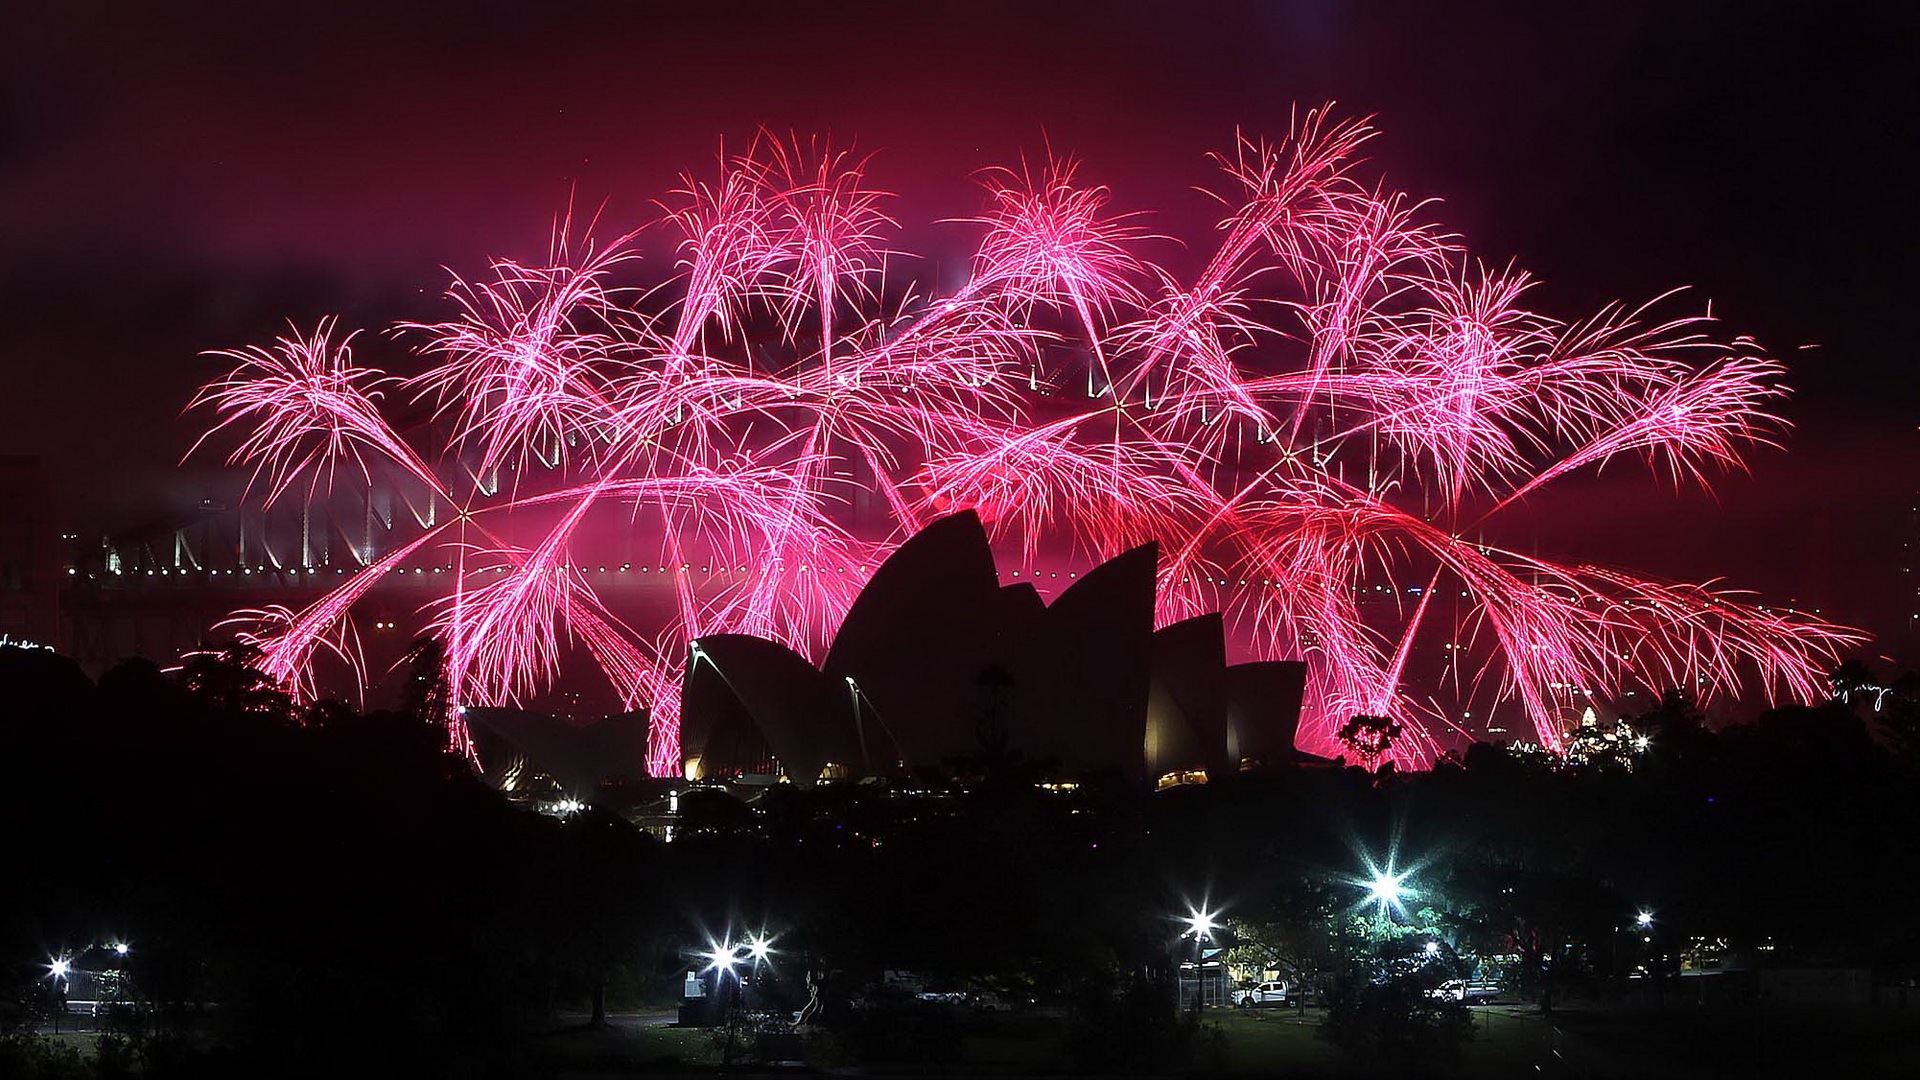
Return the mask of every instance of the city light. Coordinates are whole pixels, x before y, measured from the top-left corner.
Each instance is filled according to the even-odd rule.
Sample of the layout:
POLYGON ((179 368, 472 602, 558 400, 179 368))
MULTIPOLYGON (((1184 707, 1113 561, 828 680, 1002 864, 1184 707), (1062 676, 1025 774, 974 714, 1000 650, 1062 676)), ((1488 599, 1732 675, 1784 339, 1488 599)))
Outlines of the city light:
POLYGON ((1356 906, 1360 909, 1371 908, 1375 918, 1384 923, 1403 913, 1403 904, 1417 892, 1409 883, 1414 874, 1426 864, 1425 860, 1402 861, 1399 838, 1397 833, 1389 843, 1384 859, 1377 859, 1365 849, 1356 847, 1355 853, 1360 862, 1360 872, 1346 880, 1361 890, 1361 897, 1356 906))
POLYGON ((111 947, 112 951, 117 955, 124 958, 130 954, 130 945, 125 942, 114 942, 111 947))
POLYGON ((1215 913, 1203 911, 1196 908, 1182 918, 1187 926, 1186 934, 1201 939, 1209 939, 1219 926, 1215 919, 1215 913))
POLYGON ((1367 884, 1369 899, 1377 903, 1383 911, 1399 907, 1403 896, 1408 891, 1403 885, 1406 874, 1394 874, 1390 872, 1377 873, 1367 884))
POLYGON ((717 971, 722 977, 731 972, 739 960, 736 946, 729 942, 711 945, 706 955, 709 969, 717 971))
POLYGON ((1655 920, 1652 911, 1642 910, 1636 914, 1636 924, 1641 928, 1648 928, 1652 926, 1655 920))
POLYGON ((749 938, 745 946, 751 959, 757 963, 765 962, 771 954, 771 939, 761 936, 755 936, 749 938))
POLYGON ((51 977, 58 979, 63 979, 70 975, 72 969, 71 961, 68 957, 62 956, 51 959, 48 965, 51 977))

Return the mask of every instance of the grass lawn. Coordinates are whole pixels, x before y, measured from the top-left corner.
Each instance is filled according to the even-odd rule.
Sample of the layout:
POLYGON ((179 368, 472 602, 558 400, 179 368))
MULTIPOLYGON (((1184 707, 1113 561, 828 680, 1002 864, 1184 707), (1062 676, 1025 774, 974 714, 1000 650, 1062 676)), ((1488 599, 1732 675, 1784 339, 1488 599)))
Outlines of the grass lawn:
MULTIPOLYGON (((1377 1075, 1377 1068, 1354 1060, 1318 1036, 1319 1011, 1270 1010, 1222 1011, 1207 1015, 1206 1022, 1219 1024, 1226 1033, 1229 1072, 1239 1074, 1275 1074, 1308 1077, 1363 1077, 1377 1075)), ((1549 1027, 1543 1020, 1516 1010, 1483 1007, 1474 1009, 1475 1039, 1466 1045, 1460 1062, 1433 1070, 1433 1075, 1472 1077, 1533 1077, 1556 1074, 1549 1027)))
POLYGON ((1318 1013, 1310 1013, 1308 1019, 1302 1019, 1299 1012, 1291 1009, 1267 1010, 1217 1010, 1203 1014, 1204 1023, 1219 1025, 1226 1033, 1228 1071, 1235 1073, 1290 1073, 1332 1076, 1344 1075, 1345 1058, 1339 1050, 1317 1037, 1318 1013))
MULTIPOLYGON (((1450 1078, 1580 1077, 1584 1080, 1677 1080, 1690 1077, 1763 1078, 1813 1076, 1920 1077, 1920 1011, 1766 1009, 1637 1011, 1621 1009, 1574 1009, 1544 1019, 1528 1005, 1474 1007, 1475 1038, 1464 1047, 1460 1060, 1428 1069, 1419 1075, 1450 1078)), ((703 1072, 717 1069, 720 1057, 706 1031, 616 1021, 604 1029, 568 1028, 535 1038, 532 1049, 537 1063, 560 1073, 703 1072)), ((1228 1074, 1343 1079, 1380 1075, 1378 1067, 1356 1061, 1318 1036, 1319 1012, 1208 1010, 1202 1018, 1225 1034, 1228 1074)), ((957 1063, 901 1066, 903 1071, 974 1073, 1005 1076, 1056 1075, 1071 1071, 1056 1022, 1036 1020, 971 1023, 963 1028, 957 1063)))
POLYGON ((1554 1016, 1567 1056, 1593 1075, 1646 1077, 1650 1080, 1689 1077, 1783 1078, 1809 1076, 1882 1077, 1920 1077, 1920 1010, 1774 1006, 1742 1009, 1670 1009, 1662 1011, 1576 1011, 1554 1016))
POLYGON ((536 1037, 529 1047, 538 1062, 559 1071, 676 1071, 680 1069, 705 1070, 719 1066, 721 1058, 707 1030, 627 1023, 614 1018, 605 1028, 567 1028, 536 1037))
MULTIPOLYGON (((1488 1078, 1575 1076, 1588 1080, 1681 1080, 1685 1078, 1920 1077, 1920 1009, 1672 1009, 1656 1012, 1619 1009, 1580 1009, 1557 1012, 1550 1020, 1523 1006, 1475 1007, 1475 1039, 1466 1045, 1460 1062, 1431 1069, 1431 1076, 1488 1078)), ((1294 1011, 1222 1012, 1206 1017, 1226 1032, 1230 1073, 1338 1078, 1375 1075, 1317 1037, 1318 1014, 1303 1019, 1294 1011)))
POLYGON ((1023 1033, 969 1034, 963 1036, 961 1045, 962 1063, 980 1071, 998 1074, 1037 1073, 1060 1073, 1068 1070, 1071 1063, 1056 1033, 1041 1034, 1023 1033))

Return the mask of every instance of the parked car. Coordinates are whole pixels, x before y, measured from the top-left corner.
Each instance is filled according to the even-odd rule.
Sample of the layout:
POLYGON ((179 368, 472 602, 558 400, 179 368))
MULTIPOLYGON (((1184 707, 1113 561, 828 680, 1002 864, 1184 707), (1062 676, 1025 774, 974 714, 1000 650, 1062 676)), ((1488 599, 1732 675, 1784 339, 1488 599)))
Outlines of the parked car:
POLYGON ((1498 983, 1487 981, 1472 981, 1453 979, 1442 983, 1438 986, 1427 991, 1427 997, 1437 1000, 1449 1000, 1471 1003, 1489 1001, 1499 996, 1501 989, 1498 983))
POLYGON ((1467 981, 1464 987, 1464 1000, 1471 1002, 1481 1002, 1490 1001, 1500 996, 1502 988, 1498 982, 1488 981, 1467 981))
POLYGON ((1268 981, 1237 990, 1233 994, 1231 999, 1234 1005, 1243 1008, 1251 1008, 1281 1006, 1291 1003, 1293 996, 1290 992, 1288 983, 1284 981, 1268 981))

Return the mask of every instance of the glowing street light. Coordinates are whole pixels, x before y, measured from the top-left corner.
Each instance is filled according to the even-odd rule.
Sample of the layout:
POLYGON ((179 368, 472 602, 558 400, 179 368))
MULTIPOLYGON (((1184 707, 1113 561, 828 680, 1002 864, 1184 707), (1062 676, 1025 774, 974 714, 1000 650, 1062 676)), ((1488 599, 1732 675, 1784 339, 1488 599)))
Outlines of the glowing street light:
POLYGON ((1368 899, 1376 903, 1382 912, 1399 908, 1403 897, 1412 892, 1403 884, 1408 874, 1403 872, 1397 874, 1389 871, 1376 871, 1367 883, 1368 899))
POLYGON ((748 956, 757 964, 766 962, 771 954, 771 939, 764 936, 755 936, 749 938, 745 944, 748 956))
POLYGON ((1215 913, 1194 909, 1182 919, 1188 926, 1187 933, 1199 940, 1209 939, 1219 926, 1213 917, 1215 913))
POLYGON ((48 967, 49 973, 47 977, 53 981, 55 990, 62 999, 58 1008, 53 1014, 55 1036, 60 1033, 60 1018, 65 1009, 65 996, 69 989, 68 980, 72 972, 72 963, 69 955, 64 954, 49 958, 48 967))
POLYGON ((739 959, 736 947, 731 942, 711 946, 707 955, 709 968, 716 971, 723 977, 731 971, 739 959))
POLYGON ((111 947, 112 951, 119 957, 125 957, 129 955, 130 951, 130 946, 126 941, 112 943, 111 947))
POLYGON ((1654 922, 1654 916, 1652 912, 1647 910, 1640 910, 1636 915, 1636 922, 1637 926, 1643 929, 1650 928, 1654 922))
POLYGON ((1399 840, 1397 835, 1390 844, 1385 858, 1378 861, 1365 849, 1356 849, 1355 853, 1360 863, 1360 873, 1345 880, 1362 890, 1364 894, 1355 908, 1373 907, 1377 921, 1384 926, 1403 911, 1403 903, 1418 892, 1407 883, 1414 872, 1426 863, 1417 860, 1411 867, 1399 868, 1399 840))
POLYGON ((1179 918, 1187 928, 1181 935, 1182 940, 1191 936, 1194 942, 1192 963, 1194 983, 1193 1010, 1197 1018, 1205 995, 1205 944, 1220 927, 1215 918, 1217 913, 1196 906, 1189 908, 1189 913, 1179 918))

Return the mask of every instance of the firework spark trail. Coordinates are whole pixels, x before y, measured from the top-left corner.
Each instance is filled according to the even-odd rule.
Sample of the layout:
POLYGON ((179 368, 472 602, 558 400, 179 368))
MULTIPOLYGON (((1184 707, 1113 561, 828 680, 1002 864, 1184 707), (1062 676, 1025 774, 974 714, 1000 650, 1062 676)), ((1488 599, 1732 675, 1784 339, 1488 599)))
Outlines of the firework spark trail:
POLYGON ((376 450, 435 492, 445 493, 432 471, 390 427, 378 411, 382 387, 399 381, 351 363, 352 332, 336 345, 331 341, 338 322, 328 317, 308 336, 295 329, 271 346, 219 351, 209 354, 237 361, 239 365, 225 378, 205 387, 190 406, 214 408, 222 418, 188 453, 196 451, 208 437, 231 426, 252 422, 253 428, 228 456, 227 463, 254 462, 250 488, 264 479, 267 483, 266 504, 275 503, 302 474, 309 472, 311 485, 332 484, 335 460, 348 459, 368 481, 372 474, 363 450, 376 450))
POLYGON ((1090 418, 1106 412, 1074 416, 1013 435, 993 438, 987 446, 928 460, 923 469, 928 507, 972 506, 983 519, 1022 539, 1027 560, 1038 556, 1041 537, 1068 535, 1080 551, 1099 554, 1112 536, 1178 535, 1191 517, 1183 505, 1190 500, 1188 488, 1167 477, 1162 449, 1151 443, 1086 443, 1072 437, 1090 418))
POLYGON ((819 334, 817 357, 826 380, 834 382, 835 317, 844 292, 851 301, 878 301, 877 281, 887 252, 881 237, 897 224, 880 208, 891 195, 865 186, 864 162, 817 140, 803 146, 797 138, 790 143, 767 139, 765 158, 748 160, 762 171, 761 186, 773 194, 773 203, 790 257, 778 261, 786 267, 775 279, 778 314, 790 337, 805 320, 809 303, 813 307, 819 334))
POLYGON ((436 540, 446 526, 433 529, 352 575, 348 580, 296 615, 281 607, 235 613, 230 623, 240 629, 235 640, 261 648, 261 671, 287 687, 299 701, 313 701, 312 663, 316 650, 324 648, 348 660, 358 675, 364 674, 346 617, 349 610, 389 573, 394 572, 404 560, 436 540))
MULTIPOLYGON (((617 303, 604 286, 607 273, 632 256, 619 241, 575 266, 526 267, 509 260, 494 260, 492 282, 455 280, 447 294, 460 309, 461 318, 438 324, 402 323, 399 329, 426 337, 421 353, 444 359, 411 382, 417 394, 438 398, 440 410, 457 412, 456 442, 476 441, 483 450, 476 469, 485 474, 510 460, 523 471, 532 455, 548 466, 556 465, 576 441, 590 448, 599 445, 610 410, 603 362, 621 346, 613 327, 587 329, 588 320, 608 320, 617 303)), ((565 258, 565 241, 557 241, 554 256, 565 258)))
POLYGON ((1782 365, 1770 359, 1733 357, 1696 372, 1637 401, 1623 402, 1627 420, 1617 421, 1570 454, 1530 478, 1489 511, 1489 516, 1563 475, 1628 452, 1640 452, 1653 464, 1663 464, 1676 486, 1687 478, 1706 486, 1708 465, 1729 469, 1742 468, 1741 444, 1776 445, 1765 422, 1782 423, 1761 411, 1767 401, 1785 395, 1775 380, 1784 370, 1782 365))
POLYGON ((725 341, 745 336, 746 302, 752 285, 771 272, 780 252, 768 230, 762 188, 753 171, 739 166, 722 154, 719 182, 709 183, 687 175, 672 201, 662 203, 666 223, 680 234, 679 250, 684 290, 668 352, 669 363, 677 372, 692 353, 696 339, 710 322, 717 323, 725 341))
POLYGON ((1096 369, 1089 373, 1090 397, 1112 392, 1113 376, 1104 351, 1102 326, 1123 306, 1138 309, 1146 299, 1135 283, 1145 277, 1146 267, 1130 248, 1146 236, 1144 231, 1104 212, 1110 195, 1105 187, 1081 188, 1074 185, 1075 162, 1050 160, 1037 179, 1027 170, 985 169, 981 178, 991 198, 991 212, 971 220, 989 229, 980 243, 974 271, 975 281, 1009 283, 1009 295, 1023 315, 1033 305, 1071 305, 1093 354, 1096 369))
POLYGON ((646 289, 617 283, 639 263, 644 228, 597 247, 560 228, 544 265, 496 258, 483 278, 450 284, 451 319, 398 327, 430 366, 404 383, 435 415, 425 440, 402 439, 379 412, 390 378, 354 364, 332 321, 261 348, 220 353, 238 366, 201 393, 271 503, 304 479, 313 490, 392 467, 445 503, 460 530, 433 529, 303 612, 254 612, 246 630, 276 679, 305 692, 316 652, 351 649, 350 612, 387 568, 418 552, 455 550, 452 594, 427 606, 461 704, 525 702, 553 683, 570 642, 582 647, 628 707, 651 710, 650 767, 677 769, 677 670, 691 640, 716 631, 769 635, 818 660, 873 565, 934 515, 972 507, 1023 557, 1107 558, 1146 540, 1162 541, 1160 620, 1222 610, 1247 654, 1307 661, 1309 686, 1299 745, 1337 753, 1335 731, 1355 712, 1395 717, 1410 735, 1388 755, 1403 765, 1431 761, 1462 707, 1523 712, 1544 745, 1557 745, 1573 699, 1682 685, 1706 699, 1744 684, 1812 696, 1824 668, 1860 635, 1714 586, 1674 584, 1502 548, 1498 528, 1512 506, 1564 477, 1629 460, 1677 486, 1743 468, 1747 450, 1778 444, 1781 366, 1744 340, 1720 341, 1710 321, 1617 306, 1569 323, 1530 310, 1524 271, 1484 269, 1428 216, 1432 207, 1362 176, 1359 154, 1372 129, 1316 108, 1275 143, 1241 136, 1226 156, 1217 243, 1187 281, 1144 253, 1161 240, 1065 159, 981 172, 987 207, 957 224, 980 231, 968 282, 940 297, 888 279, 896 225, 862 158, 823 142, 761 136, 658 204, 675 263, 646 289), (582 569, 602 521, 618 515, 673 568, 663 614, 644 636, 619 619, 582 569), (1447 665, 1439 683, 1417 661, 1445 644, 1447 665))

